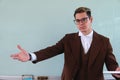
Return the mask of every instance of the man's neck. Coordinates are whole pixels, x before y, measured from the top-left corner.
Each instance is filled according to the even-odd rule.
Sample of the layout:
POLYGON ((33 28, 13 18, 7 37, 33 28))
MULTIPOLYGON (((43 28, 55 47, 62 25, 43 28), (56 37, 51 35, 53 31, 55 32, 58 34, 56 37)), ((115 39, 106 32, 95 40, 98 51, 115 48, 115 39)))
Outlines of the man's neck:
POLYGON ((86 32, 82 32, 83 35, 87 35, 91 33, 92 32, 92 28, 91 30, 86 32))

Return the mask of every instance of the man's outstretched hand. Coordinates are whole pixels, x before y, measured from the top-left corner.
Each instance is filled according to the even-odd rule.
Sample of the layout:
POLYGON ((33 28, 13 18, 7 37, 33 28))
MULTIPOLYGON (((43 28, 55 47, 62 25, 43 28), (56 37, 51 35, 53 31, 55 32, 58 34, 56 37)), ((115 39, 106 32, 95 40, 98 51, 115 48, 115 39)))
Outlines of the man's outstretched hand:
POLYGON ((25 50, 19 45, 17 45, 17 48, 21 51, 17 53, 11 55, 12 58, 20 61, 25 62, 29 61, 30 57, 28 52, 25 50))
MULTIPOLYGON (((115 80, 120 80, 120 74, 113 74, 113 76, 117 79, 115 80)), ((115 71, 120 71, 120 67, 117 67, 115 71)))

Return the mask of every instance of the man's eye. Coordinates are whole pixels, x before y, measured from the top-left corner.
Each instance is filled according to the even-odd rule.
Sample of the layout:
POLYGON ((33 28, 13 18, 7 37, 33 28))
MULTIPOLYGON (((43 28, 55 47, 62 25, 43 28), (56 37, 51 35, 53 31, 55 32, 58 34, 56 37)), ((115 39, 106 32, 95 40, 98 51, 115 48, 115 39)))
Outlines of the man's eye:
POLYGON ((84 21, 88 18, 84 18, 82 19, 80 20, 83 21, 84 21))
POLYGON ((78 20, 77 18, 76 22, 80 22, 79 18, 78 20))

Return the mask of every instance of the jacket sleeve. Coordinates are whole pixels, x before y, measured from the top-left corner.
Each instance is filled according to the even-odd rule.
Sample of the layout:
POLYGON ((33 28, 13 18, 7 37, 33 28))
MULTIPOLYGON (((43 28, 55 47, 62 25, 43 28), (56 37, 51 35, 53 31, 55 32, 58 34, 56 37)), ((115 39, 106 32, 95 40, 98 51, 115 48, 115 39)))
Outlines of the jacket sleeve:
POLYGON ((109 71, 115 71, 118 66, 118 64, 116 60, 114 53, 113 55, 113 50, 109 40, 108 38, 106 42, 107 44, 107 52, 105 60, 106 66, 109 71))
POLYGON ((47 47, 47 48, 39 50, 39 51, 34 52, 37 58, 38 59, 32 62, 35 63, 36 63, 43 60, 53 57, 60 54, 64 52, 64 38, 66 37, 63 37, 60 41, 57 41, 59 42, 55 44, 55 45, 47 47))

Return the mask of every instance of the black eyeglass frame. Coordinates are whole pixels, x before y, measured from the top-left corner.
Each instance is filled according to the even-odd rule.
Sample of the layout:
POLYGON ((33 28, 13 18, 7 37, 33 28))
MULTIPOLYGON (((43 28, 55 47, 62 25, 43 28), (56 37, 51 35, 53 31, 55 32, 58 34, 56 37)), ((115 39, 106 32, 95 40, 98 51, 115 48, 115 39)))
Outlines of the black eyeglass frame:
POLYGON ((82 23, 86 23, 89 18, 90 17, 85 17, 81 19, 77 19, 73 20, 75 24, 80 24, 80 21, 82 23))

